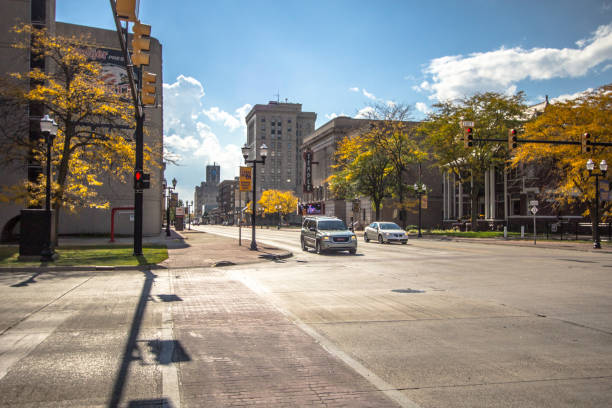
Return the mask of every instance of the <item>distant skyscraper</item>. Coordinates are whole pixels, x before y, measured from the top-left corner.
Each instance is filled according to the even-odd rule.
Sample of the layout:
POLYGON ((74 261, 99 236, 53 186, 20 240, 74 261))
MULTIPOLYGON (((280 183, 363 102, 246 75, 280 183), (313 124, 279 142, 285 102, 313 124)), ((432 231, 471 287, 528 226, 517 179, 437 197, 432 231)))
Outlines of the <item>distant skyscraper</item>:
POLYGON ((220 182, 220 166, 215 163, 212 165, 206 165, 206 181, 201 183, 201 185, 195 187, 194 198, 195 206, 195 212, 196 216, 203 215, 202 211, 207 212, 211 209, 217 207, 217 202, 218 186, 220 182))
POLYGON ((210 185, 218 185, 220 182, 220 166, 215 163, 212 165, 207 165, 206 168, 206 183, 210 185))
POLYGON ((268 148, 268 154, 265 165, 257 165, 257 188, 258 192, 269 189, 290 190, 300 195, 302 191, 302 157, 300 153, 300 147, 304 138, 313 132, 317 114, 313 112, 302 112, 302 105, 297 103, 283 103, 272 101, 266 105, 256 104, 245 118, 247 126, 247 145, 256 151, 259 160, 259 149, 264 143, 268 148))

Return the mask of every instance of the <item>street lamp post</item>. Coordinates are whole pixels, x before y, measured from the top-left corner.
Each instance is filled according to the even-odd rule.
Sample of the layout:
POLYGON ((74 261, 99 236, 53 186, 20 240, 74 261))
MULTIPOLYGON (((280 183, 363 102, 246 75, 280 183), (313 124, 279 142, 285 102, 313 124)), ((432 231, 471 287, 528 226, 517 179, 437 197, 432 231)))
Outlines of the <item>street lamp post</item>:
POLYGON ((260 163, 265 166, 265 162, 267 155, 267 146, 264 144, 260 146, 260 152, 261 160, 256 160, 256 151, 255 154, 255 158, 251 160, 248 160, 250 148, 245 144, 242 148, 242 153, 246 164, 253 163, 252 187, 253 191, 252 196, 252 237, 251 241, 250 250, 257 250, 256 237, 256 210, 255 212, 256 204, 256 164, 260 163))
POLYGON ((419 183, 415 183, 413 187, 416 194, 417 194, 418 198, 418 231, 417 238, 421 238, 422 236, 421 228, 422 222, 422 195, 426 193, 427 189, 426 185, 422 183, 419 180, 419 183))
POLYGON ((279 205, 277 205, 276 208, 278 216, 278 224, 277 229, 280 230, 281 226, 281 212, 280 214, 281 206, 279 205))
POLYGON ((51 152, 54 138, 57 134, 58 126, 56 122, 47 115, 40 119, 40 125, 41 133, 44 135, 47 149, 46 156, 46 188, 45 207, 47 223, 47 230, 45 236, 45 241, 41 255, 41 262, 49 262, 54 260, 55 255, 52 243, 52 236, 51 238, 52 228, 51 199, 51 152))
MULTIPOLYGON (((188 213, 188 230, 191 230, 190 226, 191 222, 190 201, 187 201, 188 213)), ((191 202, 191 209, 193 209, 193 199, 191 202)))
POLYGON ((171 196, 171 192, 175 189, 177 182, 178 181, 174 178, 173 177, 172 183, 172 187, 168 186, 169 187, 166 187, 168 191, 168 195, 166 213, 166 236, 168 237, 171 235, 170 230, 170 210, 171 196))
POLYGON ((586 167, 589 173, 589 177, 594 176, 595 178, 595 206, 594 204, 595 214, 594 221, 592 231, 593 229, 593 249, 600 249, 601 245, 599 231, 599 177, 601 176, 605 177, 607 172, 607 164, 605 160, 601 160, 599 165, 600 173, 593 173, 595 165, 591 158, 586 162, 586 167))

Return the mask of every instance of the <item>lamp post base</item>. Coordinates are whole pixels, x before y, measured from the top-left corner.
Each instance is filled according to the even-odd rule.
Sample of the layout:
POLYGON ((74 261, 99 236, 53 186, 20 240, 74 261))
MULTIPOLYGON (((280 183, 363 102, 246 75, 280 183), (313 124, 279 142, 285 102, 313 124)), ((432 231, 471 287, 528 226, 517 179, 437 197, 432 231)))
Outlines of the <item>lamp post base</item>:
POLYGON ((601 243, 599 242, 594 242, 593 247, 595 249, 601 249, 601 243))
POLYGON ((257 251, 258 249, 256 242, 252 241, 250 246, 250 250, 257 251))

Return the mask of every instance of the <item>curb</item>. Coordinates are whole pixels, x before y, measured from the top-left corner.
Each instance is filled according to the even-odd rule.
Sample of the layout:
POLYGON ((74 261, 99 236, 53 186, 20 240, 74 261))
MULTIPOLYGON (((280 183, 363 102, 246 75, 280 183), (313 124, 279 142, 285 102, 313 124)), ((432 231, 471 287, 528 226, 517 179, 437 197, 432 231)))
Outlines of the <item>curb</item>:
MULTIPOLYGON (((452 237, 444 236, 439 237, 435 236, 423 236, 423 238, 409 237, 409 241, 427 240, 436 241, 464 242, 468 242, 492 245, 504 245, 518 247, 549 249, 559 249, 597 253, 607 253, 612 254, 612 248, 608 249, 607 248, 597 249, 587 247, 583 248, 576 246, 578 244, 569 244, 565 245, 557 242, 543 241, 544 243, 540 245, 534 245, 533 242, 512 240, 497 239, 452 237)), ((584 245, 590 245, 585 243, 584 245)))
MULTIPOLYGON (((157 264, 146 264, 148 265, 126 266, 105 266, 101 265, 95 266, 50 266, 38 267, 34 266, 30 267, 0 267, 0 273, 21 272, 30 272, 34 271, 39 272, 58 272, 113 271, 134 271, 151 270, 172 269, 172 267, 164 266, 157 264)), ((256 261, 245 263, 234 263, 230 261, 219 261, 209 265, 198 265, 190 266, 190 268, 198 268, 219 267, 257 263, 257 259, 256 261)), ((292 252, 287 251, 282 254, 261 254, 258 258, 262 260, 268 260, 272 261, 286 259, 293 256, 292 252)))

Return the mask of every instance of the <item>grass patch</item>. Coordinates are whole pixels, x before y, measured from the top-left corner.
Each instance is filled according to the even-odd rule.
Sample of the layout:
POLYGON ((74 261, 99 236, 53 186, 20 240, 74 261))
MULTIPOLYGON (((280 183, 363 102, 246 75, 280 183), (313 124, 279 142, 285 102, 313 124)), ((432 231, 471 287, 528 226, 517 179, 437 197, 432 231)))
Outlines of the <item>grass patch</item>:
MULTIPOLYGON (((162 245, 143 245, 143 256, 133 256, 133 246, 129 245, 93 245, 91 246, 68 246, 55 249, 58 255, 57 260, 49 265, 66 266, 135 266, 152 264, 156 264, 168 258, 168 254, 166 246, 162 245)), ((19 251, 18 246, 8 246, 6 247, 0 247, 0 266, 11 267, 41 266, 45 264, 38 261, 18 261, 19 251)))

